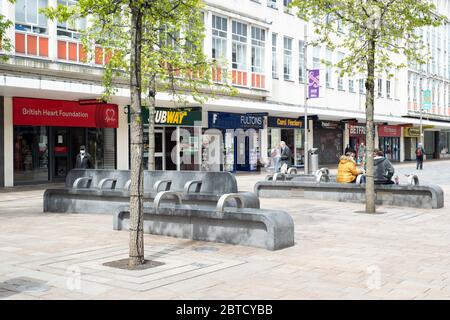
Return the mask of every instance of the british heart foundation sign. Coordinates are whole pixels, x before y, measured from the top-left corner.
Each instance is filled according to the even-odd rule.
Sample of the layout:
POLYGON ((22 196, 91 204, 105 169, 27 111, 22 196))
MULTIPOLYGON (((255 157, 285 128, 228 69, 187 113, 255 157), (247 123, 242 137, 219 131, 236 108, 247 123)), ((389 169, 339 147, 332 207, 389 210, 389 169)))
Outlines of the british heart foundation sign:
POLYGON ((105 128, 118 128, 118 109, 117 105, 111 104, 96 103, 84 105, 80 105, 78 101, 53 100, 45 99, 23 98, 13 97, 13 125, 53 126, 80 127, 105 128))

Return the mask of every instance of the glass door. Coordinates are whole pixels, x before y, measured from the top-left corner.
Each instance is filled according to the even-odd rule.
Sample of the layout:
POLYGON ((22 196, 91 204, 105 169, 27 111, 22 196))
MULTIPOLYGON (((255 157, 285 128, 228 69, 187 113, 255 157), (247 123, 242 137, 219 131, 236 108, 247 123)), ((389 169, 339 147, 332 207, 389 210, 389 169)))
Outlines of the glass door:
POLYGON ((52 141, 53 139, 52 156, 53 160, 52 163, 51 180, 61 180, 65 178, 69 169, 69 129, 64 127, 54 127, 52 131, 52 141))
POLYGON ((165 146, 164 129, 155 129, 155 169, 158 170, 165 170, 165 153, 164 155, 165 146))

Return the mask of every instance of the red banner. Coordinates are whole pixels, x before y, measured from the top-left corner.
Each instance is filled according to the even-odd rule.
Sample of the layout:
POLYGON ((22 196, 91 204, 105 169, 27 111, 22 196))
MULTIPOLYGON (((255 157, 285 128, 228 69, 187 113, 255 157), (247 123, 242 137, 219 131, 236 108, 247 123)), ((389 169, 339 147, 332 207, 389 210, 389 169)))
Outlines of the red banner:
POLYGON ((378 127, 378 135, 381 137, 400 137, 401 135, 401 127, 397 126, 387 125, 381 125, 379 126, 378 127))
POLYGON ((96 104, 81 105, 78 101, 72 101, 26 98, 13 97, 13 125, 51 126, 82 127, 105 128, 118 128, 118 106, 114 104, 104 104, 100 103, 96 104))

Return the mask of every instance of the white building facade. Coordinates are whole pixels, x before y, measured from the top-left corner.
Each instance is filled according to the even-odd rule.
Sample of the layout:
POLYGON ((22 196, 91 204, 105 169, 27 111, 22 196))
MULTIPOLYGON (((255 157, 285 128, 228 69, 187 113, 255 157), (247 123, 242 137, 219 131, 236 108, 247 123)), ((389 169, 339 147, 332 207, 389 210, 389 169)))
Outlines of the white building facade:
MULTIPOLYGON (((334 69, 322 64, 322 60, 337 62, 346 52, 332 51, 324 46, 304 46, 304 22, 287 9, 288 0, 206 0, 204 51, 210 58, 226 61, 212 76, 219 81, 225 73, 240 93, 233 97, 221 96, 202 105, 183 110, 174 110, 169 94, 157 94, 156 143, 156 167, 160 170, 208 170, 253 171, 270 164, 270 150, 284 140, 293 152, 292 165, 302 165, 304 158, 304 91, 307 69, 320 69, 320 97, 308 100, 308 145, 318 149, 320 163, 326 164, 336 163, 346 147, 357 149, 361 142, 365 142, 365 91, 363 77, 339 77, 334 69), (206 149, 214 139, 222 140, 223 145, 222 164, 216 164, 206 149), (236 128, 243 132, 254 130, 254 135, 236 134, 236 128), (303 59, 306 49, 308 60, 306 66, 303 59), (182 112, 178 122, 176 112, 182 112)), ((72 4, 72 0, 19 0, 14 4, 1 0, 0 12, 15 23, 8 33, 16 49, 7 62, 0 62, 0 187, 61 180, 72 167, 80 145, 85 145, 93 156, 95 168, 129 169, 129 130, 127 110, 129 91, 125 82, 109 104, 99 104, 95 100, 102 92, 101 80, 102 66, 108 61, 108 54, 100 47, 96 48, 94 57, 86 57, 77 30, 83 29, 87 22, 80 21, 70 26, 48 20, 38 11, 40 7, 72 4)), ((435 59, 426 66, 415 66, 395 72, 392 78, 379 74, 376 85, 375 120, 377 124, 376 143, 392 161, 412 160, 418 139, 420 90, 430 89, 433 93, 433 108, 423 114, 427 157, 442 158, 449 154, 450 106, 450 30, 447 26, 421 31, 435 59)), ((439 10, 448 16, 449 4, 449 0, 437 2, 439 10)), ((308 28, 308 39, 314 39, 312 23, 308 28)))

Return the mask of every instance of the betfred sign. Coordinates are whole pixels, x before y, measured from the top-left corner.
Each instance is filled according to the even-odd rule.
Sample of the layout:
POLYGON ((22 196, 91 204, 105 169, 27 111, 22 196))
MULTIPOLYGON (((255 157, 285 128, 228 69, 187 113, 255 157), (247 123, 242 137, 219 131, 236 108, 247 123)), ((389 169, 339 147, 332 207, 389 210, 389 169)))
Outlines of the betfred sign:
POLYGON ((13 97, 13 125, 49 126, 80 127, 105 128, 118 128, 118 109, 117 105, 111 104, 94 103, 92 104, 82 105, 77 101, 53 100, 45 99, 23 98, 13 97))
POLYGON ((388 125, 382 125, 378 126, 378 135, 381 137, 400 137, 401 135, 401 127, 388 125))
POLYGON ((366 128, 365 126, 355 125, 349 125, 349 130, 350 136, 361 135, 366 135, 366 128))

